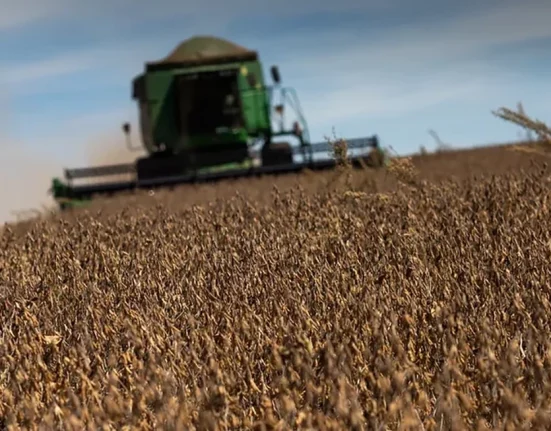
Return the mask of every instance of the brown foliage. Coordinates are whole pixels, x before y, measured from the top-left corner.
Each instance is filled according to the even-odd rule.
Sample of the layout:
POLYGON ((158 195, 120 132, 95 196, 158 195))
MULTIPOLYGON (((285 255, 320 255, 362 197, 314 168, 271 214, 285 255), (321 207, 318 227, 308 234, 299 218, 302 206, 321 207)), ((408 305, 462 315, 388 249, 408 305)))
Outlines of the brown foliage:
POLYGON ((393 170, 402 174, 400 185, 393 174, 360 172, 346 177, 346 185, 335 173, 278 179, 277 190, 269 180, 183 188, 171 193, 127 197, 122 203, 100 202, 96 208, 6 228, 0 234, 0 416, 5 426, 77 429, 278 429, 547 429, 551 423, 551 348, 549 341, 551 259, 550 170, 530 154, 491 149, 414 160, 393 170), (445 173, 458 178, 437 185, 445 173))

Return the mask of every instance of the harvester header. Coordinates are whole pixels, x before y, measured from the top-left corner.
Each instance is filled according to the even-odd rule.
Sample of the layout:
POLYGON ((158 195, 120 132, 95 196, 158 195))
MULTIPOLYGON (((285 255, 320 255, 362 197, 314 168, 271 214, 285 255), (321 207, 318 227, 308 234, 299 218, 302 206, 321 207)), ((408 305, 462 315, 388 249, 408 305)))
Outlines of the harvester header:
MULTIPOLYGON (((132 97, 138 107, 141 147, 134 146, 130 139, 130 126, 127 122, 123 127, 129 149, 145 149, 148 155, 137 159, 135 163, 65 170, 65 179, 53 178, 52 193, 62 209, 88 201, 95 195, 114 194, 120 191, 171 186, 188 183, 270 174, 281 174, 309 169, 330 169, 336 166, 336 161, 327 155, 331 149, 328 143, 311 144, 307 126, 295 89, 281 86, 281 76, 277 66, 271 66, 270 71, 273 85, 266 85, 264 69, 257 52, 220 38, 208 36, 196 36, 182 42, 166 57, 158 61, 145 63, 143 72, 132 80, 132 97), (95 182, 77 185, 75 181, 86 180, 95 182), (289 110, 292 115, 291 121, 286 117, 289 110), (109 181, 105 178, 126 178, 109 181)), ((373 164, 373 151, 381 153, 377 136, 348 140, 348 147, 357 151, 351 158, 352 164, 373 164)))

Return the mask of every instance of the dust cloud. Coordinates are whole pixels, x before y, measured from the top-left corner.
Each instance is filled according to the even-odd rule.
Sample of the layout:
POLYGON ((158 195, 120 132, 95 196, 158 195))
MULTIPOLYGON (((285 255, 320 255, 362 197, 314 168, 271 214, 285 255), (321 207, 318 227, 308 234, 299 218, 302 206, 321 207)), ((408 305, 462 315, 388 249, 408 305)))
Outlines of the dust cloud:
POLYGON ((6 222, 10 222, 36 215, 54 207, 54 202, 48 191, 53 177, 58 176, 62 173, 62 167, 42 153, 37 153, 19 143, 15 143, 3 135, 0 139, 1 154, 0 161, 0 170, 2 174, 2 185, 0 189, 0 226, 6 222))
POLYGON ((84 151, 84 163, 77 163, 73 166, 65 166, 42 152, 37 153, 35 149, 18 142, 14 142, 6 130, 0 128, 0 170, 2 174, 2 187, 0 187, 0 227, 6 222, 11 222, 35 216, 57 207, 49 192, 53 177, 63 177, 63 169, 90 166, 97 166, 121 163, 132 163, 139 157, 145 154, 140 145, 139 137, 133 132, 131 138, 133 147, 139 147, 138 151, 132 151, 127 148, 125 136, 121 130, 98 133, 84 140, 81 144, 84 151))
POLYGON ((53 206, 54 202, 48 192, 52 178, 61 172, 61 167, 52 160, 45 154, 27 146, 22 142, 14 138, 13 127, 13 114, 9 107, 11 102, 8 89, 2 86, 0 90, 0 170, 1 174, 0 199, 0 228, 4 223, 35 215, 37 211, 41 212, 53 206))
MULTIPOLYGON (((49 191, 53 177, 63 178, 63 169, 123 163, 131 163, 144 154, 138 130, 137 119, 127 119, 132 123, 131 136, 132 147, 139 149, 132 151, 127 148, 126 137, 121 128, 122 124, 107 127, 102 118, 96 124, 92 121, 71 126, 80 130, 86 129, 90 131, 76 141, 73 136, 68 140, 65 133, 55 136, 44 136, 45 143, 29 143, 17 138, 14 127, 13 102, 8 88, 2 84, 0 79, 0 177, 2 181, 0 188, 0 228, 5 223, 33 217, 57 207, 49 191), (48 142, 56 142, 57 147, 66 142, 81 149, 79 160, 66 166, 66 159, 62 162, 49 152, 48 142)), ((119 113, 114 113, 115 119, 119 113)))
POLYGON ((111 131, 97 135, 85 141, 84 146, 86 153, 86 159, 89 166, 97 166, 124 163, 133 163, 137 158, 147 154, 142 150, 140 138, 134 131, 136 126, 132 124, 131 141, 132 150, 127 147, 126 138, 121 128, 117 131, 111 131))

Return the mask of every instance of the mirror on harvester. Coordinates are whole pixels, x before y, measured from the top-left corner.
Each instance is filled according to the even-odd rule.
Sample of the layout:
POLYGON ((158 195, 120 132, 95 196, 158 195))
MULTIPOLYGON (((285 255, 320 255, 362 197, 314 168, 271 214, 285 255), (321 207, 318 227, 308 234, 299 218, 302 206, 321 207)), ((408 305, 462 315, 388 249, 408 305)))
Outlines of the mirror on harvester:
POLYGON ((278 67, 274 65, 274 66, 271 67, 271 74, 273 81, 277 84, 279 84, 281 82, 281 78, 278 67))
POLYGON ((124 133, 127 135, 131 132, 130 131, 131 128, 129 123, 124 123, 122 127, 124 133))

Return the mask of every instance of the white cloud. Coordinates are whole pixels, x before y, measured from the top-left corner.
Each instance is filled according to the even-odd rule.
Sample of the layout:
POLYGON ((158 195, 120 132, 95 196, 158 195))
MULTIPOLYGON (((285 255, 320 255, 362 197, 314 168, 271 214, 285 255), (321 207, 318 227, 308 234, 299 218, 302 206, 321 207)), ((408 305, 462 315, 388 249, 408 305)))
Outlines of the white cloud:
MULTIPOLYGON (((278 59, 287 85, 296 86, 313 128, 326 122, 369 116, 394 116, 455 100, 482 100, 491 93, 495 96, 500 86, 510 85, 515 80, 515 69, 503 70, 487 62, 484 56, 487 51, 494 47, 551 35, 551 28, 547 24, 546 11, 550 11, 551 3, 533 2, 529 5, 507 2, 496 7, 463 15, 450 20, 423 25, 413 25, 385 30, 364 40, 345 28, 329 28, 312 37, 300 30, 284 34, 271 35, 243 43, 254 48, 257 42, 267 67, 273 59, 261 50, 267 46, 278 59)), ((122 40, 119 44, 99 46, 87 51, 68 52, 56 58, 24 65, 13 65, 6 67, 4 75, 12 85, 12 90, 30 92, 40 90, 40 85, 34 85, 39 79, 77 73, 95 68, 100 75, 106 63, 114 67, 111 76, 116 76, 126 84, 134 73, 138 73, 146 59, 161 58, 166 52, 158 50, 161 46, 173 48, 168 36, 159 34, 138 40, 122 40)), ((128 14, 142 17, 151 7, 146 3, 137 3, 128 14)), ((186 10, 192 13, 217 0, 194 1, 186 10)), ((106 10, 122 12, 129 5, 126 0, 117 0, 106 10)), ((233 11, 250 6, 249 13, 257 11, 247 0, 239 0, 233 7, 233 11)), ((177 4, 168 0, 162 8, 156 8, 158 14, 168 14, 177 4)), ((360 7, 358 2, 350 2, 339 6, 346 8, 360 7)), ((338 7, 328 2, 318 5, 322 8, 338 7)), ((368 7, 377 7, 383 4, 377 1, 368 3, 368 7)), ((131 101, 126 99, 120 102, 121 106, 130 106, 131 101)))
POLYGON ((340 89, 328 92, 322 92, 311 98, 304 105, 311 118, 310 124, 315 128, 345 120, 378 117, 395 117, 409 112, 421 110, 449 101, 471 98, 479 98, 489 83, 479 76, 474 79, 452 74, 442 75, 435 74, 415 83, 410 81, 405 84, 392 83, 392 81, 379 81, 372 83, 366 83, 354 82, 352 89, 340 89))
POLYGON ((532 4, 514 3, 471 12, 455 18, 431 23, 413 24, 396 28, 389 28, 376 35, 360 39, 354 32, 349 34, 342 28, 328 29, 312 38, 306 38, 300 31, 279 37, 279 44, 303 49, 296 56, 293 50, 284 51, 290 64, 297 64, 303 71, 310 69, 323 70, 328 67, 334 66, 344 70, 378 70, 385 74, 391 69, 407 66, 436 70, 450 61, 470 60, 474 57, 484 55, 488 50, 513 44, 551 37, 551 28, 548 17, 551 16, 551 2, 530 2, 532 4), (313 55, 303 55, 313 49, 313 55), (323 56, 320 51, 316 46, 323 47, 323 56))
MULTIPOLYGON (((547 15, 551 15, 551 3, 537 0, 524 4, 507 1, 492 8, 474 10, 449 20, 391 28, 362 39, 345 28, 327 28, 313 37, 300 29, 282 34, 268 34, 259 39, 241 42, 259 50, 267 66, 277 59, 287 85, 297 86, 308 116, 315 119, 315 125, 350 117, 375 116, 394 116, 454 100, 480 100, 514 82, 517 63, 508 70, 493 66, 485 57, 488 50, 501 46, 551 36, 547 15), (267 47, 276 58, 269 58, 263 47, 267 47)), ((170 41, 168 34, 145 35, 141 40, 122 40, 118 44, 98 46, 87 51, 68 52, 59 57, 25 65, 15 64, 4 66, 4 77, 11 85, 12 91, 38 91, 41 85, 35 85, 40 79, 66 75, 94 69, 98 71, 98 80, 106 64, 113 66, 113 73, 109 75, 126 84, 147 59, 161 58, 177 41, 170 41)), ((171 0, 164 2, 162 7, 152 7, 150 3, 130 4, 129 0, 117 0, 95 9, 97 14, 110 15, 124 20, 152 18, 180 13, 182 3, 171 0)), ((394 6, 402 0, 386 4, 378 0, 366 3, 356 1, 315 3, 309 0, 296 5, 297 13, 311 8, 315 11, 394 6)), ((251 0, 239 0, 232 4, 232 9, 214 18, 210 15, 207 19, 222 19, 228 22, 236 11, 259 12, 262 8, 251 0)), ((193 0, 186 8, 186 14, 195 14, 220 0, 193 0)), ((202 20, 195 20, 192 28, 186 27, 186 33, 198 33, 202 20)), ((81 12, 86 7, 72 2, 66 11, 81 12)), ((288 2, 278 8, 280 14, 293 13, 288 2)), ((120 105, 128 106, 131 101, 124 99, 120 105)))
POLYGON ((6 64, 0 67, 1 82, 11 86, 25 84, 30 81, 34 81, 54 77, 60 77, 84 71, 96 65, 92 58, 88 59, 79 54, 75 55, 66 55, 56 58, 33 62, 23 63, 6 64))
MULTIPOLYGON (((548 17, 551 13, 551 3, 539 3, 534 6, 515 4, 487 9, 484 14, 470 14, 424 26, 413 25, 397 29, 389 29, 366 40, 358 40, 354 33, 348 34, 342 29, 329 29, 314 40, 300 33, 286 35, 280 45, 300 47, 300 50, 280 50, 277 55, 284 79, 291 86, 296 79, 303 87, 300 93, 314 136, 318 130, 326 130, 327 124, 356 121, 361 122, 368 118, 398 117, 439 105, 445 110, 444 102, 468 102, 488 106, 488 112, 500 106, 505 98, 515 100, 524 97, 528 84, 522 72, 522 65, 512 61, 510 69, 493 63, 488 54, 494 48, 551 36, 548 17)), ((542 90, 551 88, 549 83, 541 82, 542 90)))
POLYGON ((154 48, 162 43, 162 39, 153 37, 147 40, 125 41, 111 45, 99 45, 89 49, 68 51, 54 57, 36 61, 14 62, 8 62, 0 63, 0 84, 10 85, 13 90, 25 90, 26 86, 42 79, 64 77, 86 71, 93 70, 100 72, 105 72, 105 65, 112 65, 115 71, 126 68, 130 65, 137 67, 141 67, 143 63, 143 56, 155 52, 154 48))
POLYGON ((4 184, 0 189, 0 224, 17 218, 16 211, 40 210, 45 206, 50 206, 53 202, 48 194, 51 178, 59 174, 61 167, 47 155, 36 152, 36 148, 30 151, 20 143, 13 143, 9 148, 3 148, 3 155, 0 159, 0 167, 4 184))
MULTIPOLYGON (((321 74, 328 70, 346 71, 349 76, 370 73, 372 77, 387 77, 406 67, 414 66, 420 70, 437 70, 448 62, 471 58, 497 46, 551 36, 551 28, 548 17, 551 13, 551 2, 532 1, 529 5, 509 3, 485 10, 483 14, 479 10, 448 21, 422 25, 417 24, 389 29, 362 39, 344 27, 323 29, 313 38, 299 29, 285 34, 269 34, 260 39, 243 42, 254 49, 255 45, 284 47, 276 54, 287 64, 286 68, 308 76, 314 71, 321 74)), ((167 53, 158 51, 160 46, 167 46, 167 51, 172 48, 167 36, 155 34, 144 36, 138 40, 126 40, 113 44, 104 43, 86 51, 67 52, 58 57, 35 62, 24 63, 0 64, 1 76, 9 83, 20 84, 41 78, 78 72, 94 67, 101 71, 108 62, 116 69, 141 66, 146 59, 160 58, 167 53)), ((176 7, 181 8, 181 3, 170 0, 165 1, 162 7, 152 8, 150 3, 139 3, 131 5, 128 0, 112 1, 95 13, 110 14, 116 17, 128 7, 129 17, 153 18, 155 14, 165 16, 171 13, 179 14, 176 7)), ((316 3, 316 10, 343 10, 355 8, 382 7, 381 0, 361 4, 357 1, 316 3)), ((232 4, 232 9, 223 14, 226 20, 230 20, 233 12, 246 10, 248 14, 264 10, 258 3, 251 0, 238 0, 232 4)), ((186 14, 193 15, 220 0, 202 0, 186 5, 186 14)), ((199 16, 191 28, 186 26, 186 34, 204 34, 199 16)), ((307 10, 307 5, 313 8, 313 0, 309 0, 295 5, 296 13, 307 10)), ((82 11, 83 5, 72 3, 66 10, 82 11)), ((290 13, 291 9, 282 5, 280 14, 290 13)), ((55 0, 56 4, 67 0, 55 0)), ((208 19, 216 19, 209 13, 208 19)))
MULTIPOLYGON (((2 0, 2 13, 0 17, 0 31, 12 29, 37 23, 50 23, 69 18, 76 20, 93 19, 102 24, 104 19, 124 25, 131 21, 135 22, 172 17, 179 17, 192 20, 194 24, 214 30, 220 30, 233 19, 247 14, 268 13, 273 16, 288 16, 313 11, 328 11, 363 10, 386 7, 394 2, 387 0, 349 0, 342 2, 311 0, 303 0, 299 2, 284 0, 277 2, 260 2, 253 0, 233 0, 230 4, 222 0, 190 0, 183 5, 180 0, 165 0, 160 2, 121 0, 97 0, 93 2, 85 2, 65 0, 2 0)), ((401 0, 393 1, 398 4, 401 0)))
POLYGON ((29 24, 55 16, 61 13, 68 2, 64 0, 2 0, 1 8, 2 12, 0 15, 0 31, 7 31, 29 24))

